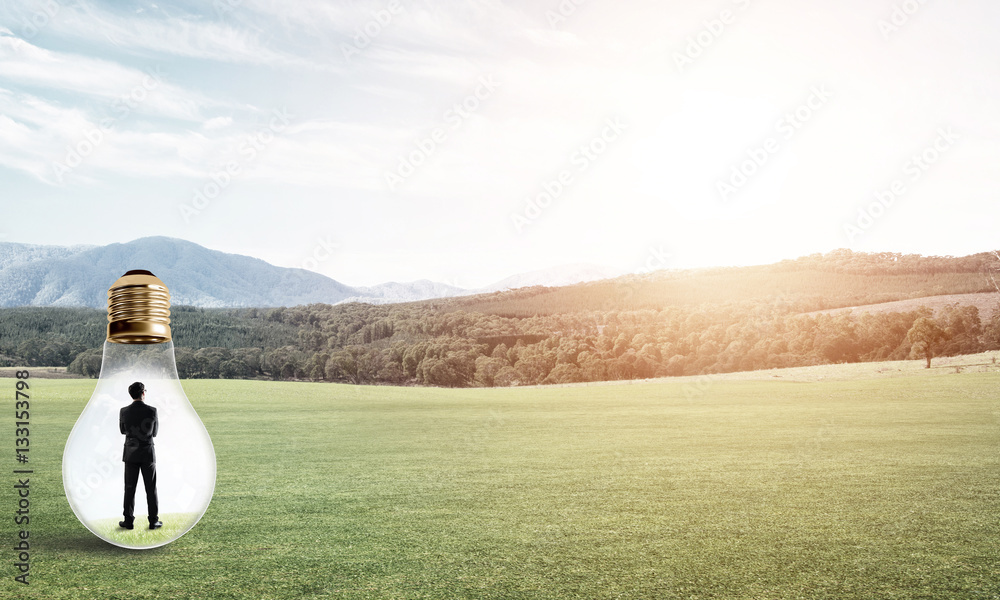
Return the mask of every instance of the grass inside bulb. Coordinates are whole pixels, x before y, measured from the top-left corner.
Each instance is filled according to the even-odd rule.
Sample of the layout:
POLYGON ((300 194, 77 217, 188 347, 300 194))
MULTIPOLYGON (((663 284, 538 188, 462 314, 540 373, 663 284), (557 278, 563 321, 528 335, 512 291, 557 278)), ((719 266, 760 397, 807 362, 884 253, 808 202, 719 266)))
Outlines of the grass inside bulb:
POLYGON ((64 487, 70 506, 81 523, 97 536, 114 545, 136 549, 152 548, 169 543, 190 530, 207 510, 214 491, 216 472, 215 452, 207 431, 185 394, 178 379, 169 324, 169 292, 162 282, 148 271, 130 271, 113 284, 109 292, 108 336, 105 342, 100 376, 94 393, 76 423, 65 446, 62 468, 64 487), (129 385, 139 381, 145 385, 144 403, 156 409, 158 425, 153 440, 160 529, 150 529, 146 526, 147 500, 141 475, 135 495, 134 510, 134 529, 119 527, 123 514, 125 479, 123 448, 126 437, 119 429, 120 410, 134 401, 129 394, 129 385))

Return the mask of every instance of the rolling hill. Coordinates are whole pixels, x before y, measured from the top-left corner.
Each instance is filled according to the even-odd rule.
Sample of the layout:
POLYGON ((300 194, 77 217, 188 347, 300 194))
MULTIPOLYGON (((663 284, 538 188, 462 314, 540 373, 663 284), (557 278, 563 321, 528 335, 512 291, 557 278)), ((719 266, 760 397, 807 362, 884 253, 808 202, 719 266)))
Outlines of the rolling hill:
POLYGON ((1000 262, 993 253, 984 253, 962 257, 930 257, 890 253, 870 254, 839 250, 825 255, 818 254, 768 265, 687 270, 663 270, 641 275, 631 275, 561 287, 538 286, 477 296, 425 301, 430 305, 442 310, 475 312, 514 317, 525 317, 591 310, 660 310, 668 307, 730 304, 744 302, 768 302, 788 307, 796 313, 909 300, 934 296, 997 293, 993 284, 1000 262))

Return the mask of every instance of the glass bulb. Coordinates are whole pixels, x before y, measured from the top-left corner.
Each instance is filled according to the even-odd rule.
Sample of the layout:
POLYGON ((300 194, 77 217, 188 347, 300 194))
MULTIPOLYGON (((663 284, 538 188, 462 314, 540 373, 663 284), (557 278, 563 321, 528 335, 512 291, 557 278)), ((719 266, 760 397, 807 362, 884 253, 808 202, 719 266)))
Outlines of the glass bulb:
POLYGON ((169 292, 160 280, 147 271, 130 271, 113 284, 109 292, 108 336, 105 342, 100 377, 94 392, 72 430, 65 446, 62 467, 64 489, 71 508, 83 525, 100 538, 117 546, 136 549, 154 548, 171 542, 190 530, 206 511, 213 495, 216 476, 216 463, 213 445, 206 429, 185 394, 178 379, 169 324, 169 292), (153 443, 158 514, 162 527, 149 530, 144 480, 145 473, 140 474, 135 496, 133 529, 122 528, 125 486, 125 465, 122 452, 126 437, 119 429, 120 410, 133 403, 128 386, 139 381, 145 385, 144 403, 155 408, 158 425, 153 443))

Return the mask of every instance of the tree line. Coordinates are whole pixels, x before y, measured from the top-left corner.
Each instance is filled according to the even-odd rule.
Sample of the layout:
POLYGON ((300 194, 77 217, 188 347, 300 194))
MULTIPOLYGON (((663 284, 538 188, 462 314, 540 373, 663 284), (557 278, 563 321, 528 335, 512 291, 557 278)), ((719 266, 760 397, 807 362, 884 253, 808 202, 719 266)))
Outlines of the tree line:
MULTIPOLYGON (((245 309, 207 309, 178 306, 171 309, 176 361, 180 377, 332 381, 348 383, 480 387, 565 383, 706 374, 846 362, 922 359, 1000 349, 1000 309, 984 319, 975 306, 950 305, 935 312, 927 308, 895 313, 809 314, 820 310, 940 294, 992 291, 998 259, 983 254, 959 259, 886 254, 866 255, 842 251, 762 267, 657 273, 560 288, 536 287, 480 296, 388 305, 349 304, 245 309)), ((0 365, 67 366, 72 373, 97 377, 107 318, 102 310, 28 307, 0 310, 0 365)))
MULTIPOLYGON (((247 320, 276 320, 297 327, 297 342, 273 347, 177 347, 174 354, 181 378, 212 378, 332 381, 359 384, 411 384, 454 387, 489 387, 652 378, 839 363, 911 359, 945 356, 1000 350, 1000 310, 983 322, 976 306, 951 305, 937 311, 925 308, 899 313, 829 314, 806 315, 784 311, 775 305, 740 305, 636 311, 589 312, 521 318, 463 312, 425 314, 418 308, 354 305, 317 305, 262 311, 247 320)), ((94 378, 100 373, 101 348, 81 350, 69 363, 69 371, 94 378)))

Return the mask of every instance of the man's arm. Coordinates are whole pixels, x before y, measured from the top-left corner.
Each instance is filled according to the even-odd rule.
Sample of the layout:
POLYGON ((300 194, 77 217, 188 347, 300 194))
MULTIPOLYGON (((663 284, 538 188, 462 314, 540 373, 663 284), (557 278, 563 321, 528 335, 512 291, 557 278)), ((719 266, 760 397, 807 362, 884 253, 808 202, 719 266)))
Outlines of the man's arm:
POLYGON ((150 436, 151 438, 156 436, 158 431, 158 420, 156 408, 152 406, 153 417, 152 430, 150 436))
POLYGON ((119 426, 121 434, 126 434, 126 428, 124 420, 125 408, 121 408, 119 415, 119 426))

